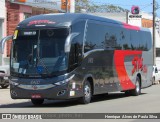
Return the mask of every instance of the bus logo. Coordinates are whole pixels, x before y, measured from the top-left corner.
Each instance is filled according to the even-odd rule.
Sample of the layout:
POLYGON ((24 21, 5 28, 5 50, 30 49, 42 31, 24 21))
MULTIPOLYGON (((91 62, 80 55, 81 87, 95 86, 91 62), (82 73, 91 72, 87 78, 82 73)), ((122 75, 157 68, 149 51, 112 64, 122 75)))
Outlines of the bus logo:
POLYGON ((36 85, 40 84, 40 81, 34 81, 36 80, 30 82, 31 85, 36 85))
POLYGON ((35 21, 30 21, 28 25, 28 26, 40 24, 55 24, 55 22, 47 20, 33 20, 35 21))
POLYGON ((135 56, 132 61, 133 68, 132 71, 132 76, 135 72, 139 71, 143 71, 143 73, 147 73, 147 66, 143 64, 143 59, 141 56, 140 58, 137 56, 135 56))

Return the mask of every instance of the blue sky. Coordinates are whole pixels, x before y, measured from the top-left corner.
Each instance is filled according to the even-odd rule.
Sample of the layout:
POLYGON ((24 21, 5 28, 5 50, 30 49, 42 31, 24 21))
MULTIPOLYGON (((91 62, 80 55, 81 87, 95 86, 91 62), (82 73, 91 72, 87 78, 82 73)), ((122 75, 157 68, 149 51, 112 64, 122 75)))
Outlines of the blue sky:
MULTIPOLYGON (((147 12, 151 14, 152 12, 152 4, 153 0, 89 0, 92 2, 96 4, 106 4, 104 3, 109 4, 114 4, 118 6, 121 6, 122 7, 130 10, 133 4, 134 5, 138 5, 142 11, 143 11, 147 12)), ((156 11, 158 16, 160 17, 160 8, 156 11)), ((160 7, 160 0, 156 0, 159 4, 160 7)))

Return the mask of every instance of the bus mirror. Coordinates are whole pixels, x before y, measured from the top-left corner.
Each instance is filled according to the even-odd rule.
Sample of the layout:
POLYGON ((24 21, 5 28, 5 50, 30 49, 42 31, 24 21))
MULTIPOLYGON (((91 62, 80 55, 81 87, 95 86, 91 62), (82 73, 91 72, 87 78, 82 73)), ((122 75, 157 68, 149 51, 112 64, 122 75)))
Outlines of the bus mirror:
POLYGON ((9 36, 7 36, 3 38, 0 42, 0 53, 3 54, 4 52, 5 42, 11 40, 13 36, 11 35, 9 36))
POLYGON ((79 35, 79 33, 71 33, 67 38, 66 40, 64 49, 65 53, 70 52, 71 42, 73 39, 75 37, 79 35))

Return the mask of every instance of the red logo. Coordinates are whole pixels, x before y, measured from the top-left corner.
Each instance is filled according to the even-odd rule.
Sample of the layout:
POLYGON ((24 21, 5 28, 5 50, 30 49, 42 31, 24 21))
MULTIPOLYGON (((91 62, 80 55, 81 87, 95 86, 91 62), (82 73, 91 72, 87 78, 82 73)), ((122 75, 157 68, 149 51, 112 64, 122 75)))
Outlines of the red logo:
POLYGON ((143 73, 147 73, 147 66, 145 65, 143 65, 143 59, 141 56, 140 58, 137 56, 135 56, 132 61, 133 68, 132 71, 132 76, 135 72, 139 71, 143 71, 143 73))
POLYGON ((33 20, 35 21, 30 21, 28 25, 27 26, 35 25, 40 24, 55 24, 55 22, 47 20, 33 20))

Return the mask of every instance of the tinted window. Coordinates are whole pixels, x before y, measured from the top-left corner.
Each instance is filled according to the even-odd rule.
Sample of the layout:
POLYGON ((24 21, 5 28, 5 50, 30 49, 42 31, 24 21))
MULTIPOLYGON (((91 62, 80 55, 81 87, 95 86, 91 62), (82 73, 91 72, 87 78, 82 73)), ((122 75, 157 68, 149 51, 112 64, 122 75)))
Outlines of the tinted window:
POLYGON ((141 38, 139 36, 140 32, 136 30, 130 30, 130 35, 131 45, 131 49, 134 50, 138 50, 140 46, 141 38))
POLYGON ((112 24, 110 22, 110 24, 102 22, 95 22, 97 21, 91 22, 92 21, 88 22, 87 31, 86 29, 85 43, 84 52, 86 52, 95 49, 103 49, 116 50, 114 49, 121 50, 142 50, 146 51, 150 49, 151 47, 151 35, 149 32, 133 30, 128 30, 119 26, 120 25, 112 24))
POLYGON ((79 35, 75 37, 72 41, 73 42, 77 42, 81 44, 83 43, 84 34, 85 24, 86 21, 80 21, 72 25, 71 29, 72 33, 79 33, 79 35))
POLYGON ((11 73, 15 73, 14 74, 18 73, 26 75, 30 75, 41 74, 46 74, 46 73, 51 75, 53 73, 64 71, 67 69, 68 65, 68 56, 64 51, 65 41, 69 33, 68 29, 67 28, 64 28, 60 29, 54 29, 34 30, 20 30, 17 38, 13 40, 13 50, 11 60, 11 73))
POLYGON ((86 38, 85 43, 84 52, 86 52, 93 49, 102 49, 103 47, 103 43, 105 38, 104 29, 103 25, 102 25, 95 23, 88 23, 86 30, 86 35, 85 40, 86 38))
POLYGON ((85 25, 86 21, 82 20, 79 21, 75 23, 71 26, 71 32, 74 33, 78 33, 78 35, 72 39, 71 44, 70 56, 68 57, 70 57, 69 60, 70 67, 72 67, 71 70, 75 68, 75 64, 80 63, 81 63, 82 57, 82 49, 83 45, 84 33, 85 25))
POLYGON ((86 52, 93 49, 108 49, 112 50, 117 49, 130 49, 130 45, 129 47, 128 42, 130 38, 129 36, 130 32, 126 31, 125 29, 121 28, 114 24, 109 24, 101 22, 102 23, 95 22, 93 23, 89 22, 88 25, 86 35, 85 48, 85 52, 86 52))
POLYGON ((47 58, 56 57, 62 54, 63 52, 64 54, 64 48, 65 40, 68 34, 68 30, 66 29, 44 29, 46 30, 41 30, 40 33, 40 56, 43 58, 47 58))
POLYGON ((142 50, 146 51, 150 49, 151 47, 151 34, 149 32, 139 31, 134 30, 130 30, 131 34, 130 37, 131 35, 131 49, 134 50, 142 50))

